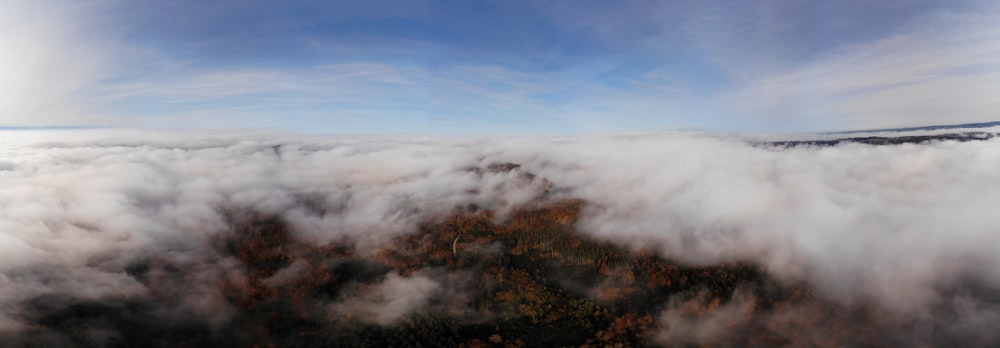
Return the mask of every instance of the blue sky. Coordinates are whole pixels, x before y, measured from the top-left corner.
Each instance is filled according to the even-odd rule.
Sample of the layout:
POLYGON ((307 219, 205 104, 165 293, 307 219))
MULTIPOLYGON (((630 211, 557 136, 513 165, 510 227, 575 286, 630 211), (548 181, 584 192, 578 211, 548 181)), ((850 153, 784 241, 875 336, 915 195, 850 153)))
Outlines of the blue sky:
POLYGON ((1000 10, 990 2, 968 1, 543 1, 140 1, 9 0, 0 5, 0 88, 0 126, 99 126, 157 128, 266 128, 323 133, 553 134, 680 129, 743 132, 817 131, 990 121, 1000 119, 1000 42, 1000 10))

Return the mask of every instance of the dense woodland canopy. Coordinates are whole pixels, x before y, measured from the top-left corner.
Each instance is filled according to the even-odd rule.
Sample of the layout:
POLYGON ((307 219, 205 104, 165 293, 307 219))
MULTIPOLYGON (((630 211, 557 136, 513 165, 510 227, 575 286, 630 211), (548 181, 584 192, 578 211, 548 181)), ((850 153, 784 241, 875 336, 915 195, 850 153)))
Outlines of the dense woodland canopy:
MULTIPOLYGON (((232 230, 221 236, 214 248, 241 261, 243 273, 231 281, 217 284, 218 290, 238 313, 220 332, 196 321, 164 322, 150 302, 177 301, 156 296, 157 287, 184 286, 170 283, 173 273, 186 271, 184 266, 150 259, 129 267, 130 275, 144 281, 154 295, 148 298, 125 298, 115 302, 90 302, 64 298, 39 298, 31 304, 46 309, 37 320, 36 336, 27 335, 25 343, 46 345, 47 330, 66 332, 74 343, 87 344, 101 340, 94 325, 110 325, 120 328, 120 336, 107 342, 113 345, 176 346, 248 345, 259 346, 469 346, 639 346, 650 341, 657 332, 654 317, 672 303, 684 301, 686 315, 701 316, 731 299, 738 292, 753 293, 760 309, 810 299, 808 290, 775 282, 753 266, 738 264, 709 267, 685 267, 661 258, 650 252, 631 251, 607 242, 599 242, 574 233, 572 225, 584 202, 566 201, 522 208, 498 224, 490 210, 469 207, 456 211, 454 215, 425 223, 419 232, 402 236, 372 257, 362 257, 350 243, 315 246, 295 240, 288 224, 279 216, 248 212, 232 213, 232 230), (422 308, 390 322, 371 320, 362 313, 328 310, 327 304, 337 302, 352 286, 382 282, 392 273, 404 278, 417 273, 432 273, 441 279, 454 279, 455 288, 446 290, 422 308), (294 265, 296 271, 278 284, 267 280, 294 265)), ((745 343, 771 345, 789 341, 780 334, 761 327, 748 327, 745 343)))
MULTIPOLYGON (((738 346, 886 344, 886 337, 864 323, 873 319, 870 308, 845 308, 820 300, 805 285, 775 280, 751 264, 732 264, 702 267, 686 266, 660 257, 651 251, 629 250, 612 243, 584 237, 573 230, 584 201, 562 201, 521 208, 497 224, 492 211, 472 206, 456 210, 455 214, 422 224, 418 232, 402 236, 372 256, 364 256, 348 242, 317 246, 297 241, 288 224, 279 216, 249 212, 230 213, 232 228, 212 247, 242 263, 232 280, 216 284, 218 291, 236 311, 232 319, 215 327, 196 318, 164 318, 157 308, 180 299, 158 296, 158 289, 187 285, 176 283, 189 266, 151 258, 129 267, 129 275, 141 280, 150 289, 151 297, 95 301, 41 296, 30 303, 45 314, 33 319, 37 326, 19 339, 28 346, 59 344, 166 347, 179 346, 216 346, 301 347, 311 346, 434 347, 458 346, 471 347, 643 346, 659 344, 700 345, 699 336, 685 333, 663 334, 666 323, 656 320, 665 310, 680 316, 680 321, 721 326, 706 332, 708 341, 738 346), (453 285, 439 291, 422 307, 386 321, 361 305, 333 311, 329 305, 358 294, 350 288, 383 282, 388 277, 408 277, 420 273, 453 285), (817 326, 846 335, 822 342, 807 332, 817 326), (805 308, 783 322, 779 331, 771 315, 785 308, 805 308), (736 299, 742 307, 732 318, 713 316, 736 299), (117 328, 115 335, 101 337, 103 325, 117 328), (70 342, 52 340, 51 330, 61 332, 70 342)), ((378 306, 393 299, 375 297, 369 305, 378 306)))

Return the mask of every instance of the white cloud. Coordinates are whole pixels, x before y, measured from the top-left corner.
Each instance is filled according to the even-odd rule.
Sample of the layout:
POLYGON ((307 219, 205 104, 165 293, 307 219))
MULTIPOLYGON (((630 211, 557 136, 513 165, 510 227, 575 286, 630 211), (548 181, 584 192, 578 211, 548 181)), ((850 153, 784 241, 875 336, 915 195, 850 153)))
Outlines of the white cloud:
POLYGON ((81 290, 93 291, 89 296, 138 291, 132 281, 118 273, 129 258, 155 249, 189 256, 205 254, 211 237, 226 228, 218 207, 245 207, 284 215, 297 229, 298 237, 318 244, 350 237, 363 255, 396 235, 410 232, 419 221, 470 203, 502 209, 533 200, 541 186, 517 184, 516 173, 497 173, 478 178, 465 168, 512 161, 566 189, 559 196, 582 198, 592 203, 579 224, 585 232, 617 242, 654 249, 671 258, 694 264, 746 261, 757 263, 780 278, 809 280, 824 297, 846 302, 870 300, 902 313, 920 312, 937 301, 941 290, 972 277, 990 287, 1000 286, 998 218, 991 210, 1000 204, 997 140, 876 147, 846 144, 834 147, 775 148, 752 146, 742 140, 690 133, 566 138, 466 139, 374 138, 346 137, 331 139, 273 134, 175 134, 53 131, 49 132, 6 132, 0 151, 6 169, 0 171, 0 229, 3 242, 0 270, 7 279, 0 303, 9 306, 30 294, 81 290), (61 270, 65 282, 36 282, 19 278, 37 268, 61 270), (300 203, 302 195, 316 196, 329 213, 318 216, 300 203), (117 260, 95 268, 94 259, 117 260))
POLYGON ((981 275, 984 282, 1000 285, 993 255, 1000 246, 1000 239, 993 233, 1000 222, 989 210, 999 202, 990 183, 998 179, 992 166, 1000 160, 1000 152, 994 151, 997 141, 877 147, 852 145, 823 148, 775 149, 752 147, 735 140, 667 136, 625 139, 589 139, 584 152, 580 143, 526 146, 525 154, 540 151, 553 165, 538 172, 574 189, 573 194, 596 203, 595 208, 586 213, 582 225, 586 230, 614 241, 632 240, 635 245, 655 248, 667 256, 699 264, 746 260, 758 263, 780 277, 809 279, 827 296, 849 301, 871 297, 889 307, 907 312, 934 300, 937 287, 949 283, 971 272, 981 275), (559 169, 572 166, 583 169, 567 172, 559 169))
POLYGON ((656 334, 655 339, 665 346, 705 345, 718 346, 732 346, 733 337, 738 331, 743 330, 750 320, 754 311, 753 299, 741 293, 736 293, 730 301, 715 308, 705 308, 698 297, 687 302, 675 301, 658 316, 660 331, 656 334))
MULTIPOLYGON (((772 56, 815 33, 793 36, 801 20, 778 21, 772 18, 797 8, 762 4, 756 17, 732 22, 734 14, 700 6, 634 3, 618 8, 587 12, 544 6, 538 11, 562 31, 588 36, 596 46, 621 48, 629 52, 620 56, 608 52, 572 60, 574 66, 557 71, 524 71, 508 67, 467 64, 428 65, 420 61, 386 63, 364 60, 334 61, 291 68, 252 64, 236 67, 192 61, 151 41, 125 40, 126 34, 143 28, 130 22, 124 4, 111 0, 84 4, 60 1, 40 5, 25 1, 7 1, 0 7, 0 46, 6 54, 0 60, 0 126, 102 125, 168 128, 270 127, 339 132, 404 130, 443 133, 484 133, 500 127, 520 133, 566 133, 658 127, 694 127, 731 130, 825 130, 993 120, 997 106, 992 92, 1000 82, 995 6, 965 5, 979 12, 942 12, 938 6, 914 5, 919 15, 909 13, 882 26, 866 25, 893 34, 850 46, 834 45, 800 59, 778 59, 772 56), (628 65, 628 55, 660 56, 665 63, 658 67, 628 65), (695 72, 685 67, 696 62, 695 72)), ((870 27, 828 33, 833 37, 850 36, 870 27)), ((413 51, 436 49, 416 46, 413 51)))
POLYGON ((893 35, 868 43, 837 49, 826 58, 776 71, 763 78, 752 80, 736 89, 733 94, 724 97, 735 109, 763 122, 774 123, 788 122, 801 128, 819 130, 891 127, 995 120, 1000 106, 992 95, 1000 86, 1000 35, 994 24, 999 19, 995 11, 990 7, 982 12, 973 14, 935 13, 899 30, 893 35))
POLYGON ((349 292, 349 299, 331 305, 331 310, 335 316, 387 325, 392 324, 404 318, 413 312, 426 306, 429 300, 441 292, 442 286, 435 281, 423 275, 404 277, 396 273, 390 273, 379 283, 367 286, 362 286, 354 291, 358 293, 349 292))
POLYGON ((0 3, 0 51, 4 52, 0 57, 0 126, 83 125, 105 122, 105 118, 95 114, 99 105, 91 102, 88 90, 104 77, 111 55, 109 43, 104 40, 107 36, 100 32, 100 23, 107 1, 98 1, 83 3, 71 1, 47 1, 43 4, 30 1, 13 0, 0 3))

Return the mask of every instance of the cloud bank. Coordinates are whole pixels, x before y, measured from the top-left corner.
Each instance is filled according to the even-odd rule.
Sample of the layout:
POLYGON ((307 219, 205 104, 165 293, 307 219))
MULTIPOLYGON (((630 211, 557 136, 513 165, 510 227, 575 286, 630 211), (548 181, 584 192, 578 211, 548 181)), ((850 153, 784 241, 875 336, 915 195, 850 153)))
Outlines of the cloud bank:
MULTIPOLYGON (((235 318, 231 307, 214 288, 221 283, 248 289, 290 287, 288 272, 305 273, 319 266, 299 261, 276 273, 261 260, 258 276, 239 276, 241 254, 223 252, 230 235, 240 210, 279 216, 291 226, 290 232, 301 248, 347 242, 356 257, 371 257, 392 238, 414 232, 423 221, 472 204, 503 212, 544 199, 582 199, 588 203, 577 226, 583 233, 689 264, 708 265, 739 261, 755 264, 781 280, 807 282, 821 298, 844 305, 873 304, 893 317, 934 318, 942 306, 973 325, 1000 315, 990 297, 1000 286, 1000 218, 993 211, 1000 203, 1000 139, 877 146, 850 143, 827 147, 776 147, 737 138, 695 133, 674 133, 552 138, 469 138, 361 137, 320 138, 280 134, 150 133, 127 131, 4 132, 0 152, 0 331, 9 336, 31 329, 41 313, 67 299, 101 302, 135 298, 165 298, 177 302, 156 315, 179 326, 186 317, 220 325, 235 318), (514 170, 476 171, 496 163, 518 163, 514 170), (524 181, 522 174, 531 173, 546 180, 524 181), (170 267, 135 270, 159 263, 170 267)), ((359 320, 389 325, 422 310, 464 282, 435 274, 393 274, 352 286, 324 306, 332 318, 353 312, 359 320)), ((680 312, 665 311, 660 321, 674 328, 663 332, 663 337, 691 340, 742 325, 730 318, 701 318, 712 325, 690 324, 680 312), (675 330, 686 325, 703 327, 682 338, 675 330)), ((737 317, 750 310, 736 300, 728 311, 737 317)), ((96 326, 93 341, 115 333, 96 326)))

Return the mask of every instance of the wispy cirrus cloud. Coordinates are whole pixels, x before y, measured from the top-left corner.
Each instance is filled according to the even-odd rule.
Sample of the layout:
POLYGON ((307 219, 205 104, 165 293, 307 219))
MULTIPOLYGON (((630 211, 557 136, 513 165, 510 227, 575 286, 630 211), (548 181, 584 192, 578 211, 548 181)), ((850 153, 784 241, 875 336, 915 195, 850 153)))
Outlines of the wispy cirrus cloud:
POLYGON ((414 3, 402 7, 303 3, 251 5, 226 2, 203 7, 189 2, 132 7, 112 0, 82 5, 59 1, 46 8, 19 1, 3 4, 3 49, 10 52, 0 62, 6 80, 0 83, 0 124, 8 126, 101 125, 164 128, 224 128, 263 127, 326 132, 567 133, 658 128, 698 128, 729 131, 793 131, 896 126, 993 120, 997 106, 989 92, 1000 84, 997 62, 996 7, 973 1, 952 5, 922 2, 905 5, 866 5, 854 2, 830 5, 785 3, 721 6, 680 1, 666 3, 628 2, 622 5, 553 3, 527 6, 448 6, 436 2, 414 3), (171 25, 160 17, 177 18, 184 26, 171 25))
POLYGON ((996 10, 978 14, 937 13, 890 36, 871 42, 844 48, 824 59, 814 61, 745 83, 725 98, 748 116, 764 120, 816 124, 818 129, 903 126, 939 123, 943 120, 959 120, 967 122, 996 120, 1000 102, 991 96, 1000 88, 1000 33, 995 24, 1000 17, 996 10))
MULTIPOLYGON (((441 69, 431 69, 417 65, 370 63, 360 62, 278 69, 191 69, 145 81, 104 86, 108 96, 113 94, 123 114, 141 111, 151 114, 174 115, 190 112, 213 113, 224 118, 227 112, 238 111, 251 114, 262 111, 289 110, 291 119, 304 115, 325 114, 329 119, 369 112, 381 112, 403 121, 424 116, 461 118, 463 112, 484 114, 505 112, 548 116, 555 112, 546 105, 541 96, 547 93, 557 93, 580 82, 553 74, 533 75, 493 66, 460 66, 441 69)), ((465 123, 487 125, 505 121, 481 117, 465 123)), ((155 125, 155 119, 134 118, 134 125, 155 125)), ((231 117, 242 117, 234 113, 231 117)))
POLYGON ((53 1, 42 4, 29 1, 11 0, 0 5, 0 74, 0 124, 14 126, 59 125, 82 125, 105 120, 96 114, 100 106, 90 100, 87 89, 103 77, 109 57, 109 43, 105 41, 99 25, 101 13, 108 5, 108 1, 96 1, 85 4, 71 1, 53 1))

